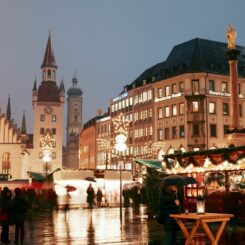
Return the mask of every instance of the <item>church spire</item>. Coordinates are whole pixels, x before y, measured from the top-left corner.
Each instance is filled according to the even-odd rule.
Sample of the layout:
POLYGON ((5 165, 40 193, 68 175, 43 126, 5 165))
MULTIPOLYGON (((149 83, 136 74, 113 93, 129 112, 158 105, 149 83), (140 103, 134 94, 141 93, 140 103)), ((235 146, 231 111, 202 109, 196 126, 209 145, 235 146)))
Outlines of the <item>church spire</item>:
POLYGON ((23 111, 22 125, 21 128, 21 134, 26 134, 26 124, 25 115, 25 111, 23 111))
POLYGON ((54 54, 52 49, 51 40, 51 35, 49 32, 49 37, 47 42, 46 49, 43 61, 41 68, 43 69, 45 67, 53 67, 57 69, 57 67, 54 54))
POLYGON ((35 77, 33 89, 32 91, 36 91, 37 89, 36 81, 36 77, 35 77))
POLYGON ((8 98, 8 101, 6 113, 7 118, 10 122, 11 118, 11 110, 10 99, 10 95, 8 98))

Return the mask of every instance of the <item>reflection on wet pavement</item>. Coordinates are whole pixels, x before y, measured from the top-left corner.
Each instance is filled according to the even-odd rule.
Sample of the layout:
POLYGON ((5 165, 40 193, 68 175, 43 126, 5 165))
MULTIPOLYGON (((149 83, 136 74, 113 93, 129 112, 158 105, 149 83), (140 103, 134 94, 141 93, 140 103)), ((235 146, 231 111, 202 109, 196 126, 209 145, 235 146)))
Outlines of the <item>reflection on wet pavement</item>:
MULTIPOLYGON (((75 209, 66 211, 62 210, 56 210, 52 212, 32 213, 25 225, 26 229, 26 235, 25 244, 36 245, 83 245, 106 244, 111 244, 115 245, 120 244, 129 245, 137 244, 141 245, 146 244, 160 244, 164 233, 164 228, 153 220, 148 220, 146 215, 144 215, 146 209, 142 208, 136 212, 131 208, 123 209, 123 215, 122 226, 120 225, 119 208, 102 208, 93 210, 85 209, 75 209)), ((229 244, 243 245, 245 240, 244 228, 237 232, 234 237, 234 233, 230 232, 230 227, 228 227, 224 235, 222 236, 219 244, 224 245, 229 244)), ((13 240, 14 234, 14 227, 11 225, 10 234, 11 241, 13 240)), ((207 240, 201 244, 210 244, 207 240)))

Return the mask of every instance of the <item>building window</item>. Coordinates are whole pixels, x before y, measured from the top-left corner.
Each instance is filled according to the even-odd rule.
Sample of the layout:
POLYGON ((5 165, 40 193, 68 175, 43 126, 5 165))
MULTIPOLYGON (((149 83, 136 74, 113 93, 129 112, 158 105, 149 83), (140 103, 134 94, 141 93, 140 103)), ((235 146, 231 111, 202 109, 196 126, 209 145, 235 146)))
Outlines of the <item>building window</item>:
POLYGON ((170 113, 169 106, 166 106, 165 109, 165 117, 169 117, 170 115, 170 113))
POLYGON ((165 128, 165 140, 168 140, 170 138, 169 135, 169 128, 165 128))
POLYGON ((51 71, 52 70, 48 69, 48 78, 51 78, 51 71))
POLYGON ((227 103, 223 103, 223 115, 229 115, 229 104, 227 103))
POLYGON ((181 125, 179 128, 179 134, 180 138, 184 138, 185 137, 184 126, 185 125, 181 125))
POLYGON ((192 101, 192 112, 198 112, 199 110, 199 102, 197 101, 192 101))
POLYGON ((193 94, 199 94, 199 80, 192 80, 192 90, 193 94))
POLYGON ((10 154, 9 152, 5 152, 4 154, 3 152, 2 159, 2 172, 3 174, 7 174, 10 173, 11 167, 10 158, 10 154))
POLYGON ((56 152, 52 152, 52 159, 56 159, 56 152))
POLYGON ((177 85, 176 84, 172 84, 172 94, 176 94, 177 92, 177 85))
POLYGON ((52 130, 52 135, 55 135, 56 133, 56 128, 52 128, 51 132, 52 130))
POLYGON ((163 140, 163 130, 162 129, 158 129, 158 141, 163 140))
POLYGON ((185 110, 184 105, 184 103, 180 103, 179 106, 179 114, 182 115, 186 112, 183 110, 185 110))
POLYGON ((52 115, 52 122, 56 122, 56 115, 52 115))
POLYGON ((177 114, 177 105, 172 105, 172 116, 176 116, 177 114))
POLYGON ((184 92, 184 82, 182 81, 183 82, 179 82, 179 92, 184 92))
POLYGON ((162 119, 163 117, 163 109, 162 108, 158 108, 158 119, 162 119))
POLYGON ((228 91, 227 82, 222 82, 222 83, 221 87, 222 85, 221 90, 223 93, 227 93, 228 91))
POLYGON ((210 136, 213 137, 217 137, 217 133, 216 126, 215 124, 210 124, 210 136))
POLYGON ((209 102, 209 113, 211 114, 215 114, 216 112, 216 106, 215 102, 209 102))
POLYGON ((135 112, 134 115, 134 122, 138 121, 138 112, 135 112))
POLYGON ((172 128, 172 137, 173 139, 177 138, 177 127, 175 126, 173 127, 172 128))
POLYGON ((148 100, 151 100, 152 98, 152 90, 148 90, 148 100))
POLYGON ((44 128, 40 128, 40 134, 44 134, 45 132, 44 128))
POLYGON ((170 88, 171 87, 167 86, 165 88, 165 95, 166 97, 170 95, 170 88))
POLYGON ((209 91, 215 91, 215 87, 214 80, 209 80, 209 91))
POLYGON ((194 123, 193 126, 193 136, 199 136, 199 124, 198 123, 194 123))
POLYGON ((239 116, 242 117, 243 116, 242 109, 242 104, 239 104, 239 116))
POLYGON ((242 94, 241 93, 241 86, 242 85, 238 84, 238 95, 242 94))
POLYGON ((160 98, 164 95, 163 94, 162 92, 163 92, 162 89, 163 88, 158 88, 158 98, 160 98))
POLYGON ((45 121, 45 115, 41 114, 40 117, 40 121, 45 121))

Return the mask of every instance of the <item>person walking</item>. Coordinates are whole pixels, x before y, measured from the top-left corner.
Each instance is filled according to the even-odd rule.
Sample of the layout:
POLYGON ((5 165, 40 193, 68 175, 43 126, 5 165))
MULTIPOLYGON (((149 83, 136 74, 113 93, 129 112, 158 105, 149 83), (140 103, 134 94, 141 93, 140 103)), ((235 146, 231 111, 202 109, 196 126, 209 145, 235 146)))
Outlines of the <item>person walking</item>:
POLYGON ((7 188, 9 187, 4 187, 2 193, 1 192, 0 206, 1 212, 0 219, 2 228, 1 237, 1 242, 5 243, 3 244, 8 244, 12 241, 9 240, 9 226, 11 225, 12 221, 12 216, 11 218, 12 210, 12 201, 11 203, 12 196, 11 191, 7 188))
POLYGON ((101 205, 103 194, 100 188, 98 188, 96 195, 97 202, 97 206, 100 207, 101 205))
POLYGON ((167 245, 175 245, 177 241, 177 232, 179 229, 177 222, 172 218, 168 216, 171 214, 181 213, 181 207, 179 199, 176 185, 170 185, 168 186, 163 186, 161 190, 159 203, 158 218, 160 223, 164 225, 164 228, 165 232, 163 242, 162 244, 167 245))
POLYGON ((90 209, 92 209, 94 201, 95 193, 91 183, 90 183, 87 189, 87 202, 88 204, 90 209))
POLYGON ((15 195, 12 202, 13 214, 13 218, 15 226, 15 242, 17 245, 20 239, 21 244, 23 244, 25 232, 24 229, 24 223, 26 218, 26 214, 28 210, 29 206, 29 205, 25 198, 24 198, 20 188, 16 188, 15 191, 14 189, 15 195))

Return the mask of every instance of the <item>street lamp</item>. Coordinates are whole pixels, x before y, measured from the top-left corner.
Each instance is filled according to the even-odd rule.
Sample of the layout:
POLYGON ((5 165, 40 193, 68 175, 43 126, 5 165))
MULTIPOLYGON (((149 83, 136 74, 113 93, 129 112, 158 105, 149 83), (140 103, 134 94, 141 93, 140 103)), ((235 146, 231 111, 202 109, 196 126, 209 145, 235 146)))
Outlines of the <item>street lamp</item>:
POLYGON ((40 139, 40 145, 42 149, 42 159, 44 163, 45 161, 45 167, 46 179, 48 175, 48 164, 52 159, 52 150, 55 145, 55 140, 52 135, 50 129, 46 129, 44 136, 40 139))
MULTIPOLYGON (((126 120, 125 119, 121 113, 119 116, 120 117, 115 118, 113 121, 115 132, 116 133, 115 140, 116 141, 115 148, 118 151, 122 153, 123 152, 127 149, 127 143, 126 145, 129 122, 126 120)), ((122 178, 121 169, 122 167, 120 163, 119 167, 120 173, 120 221, 122 225, 122 178)))

